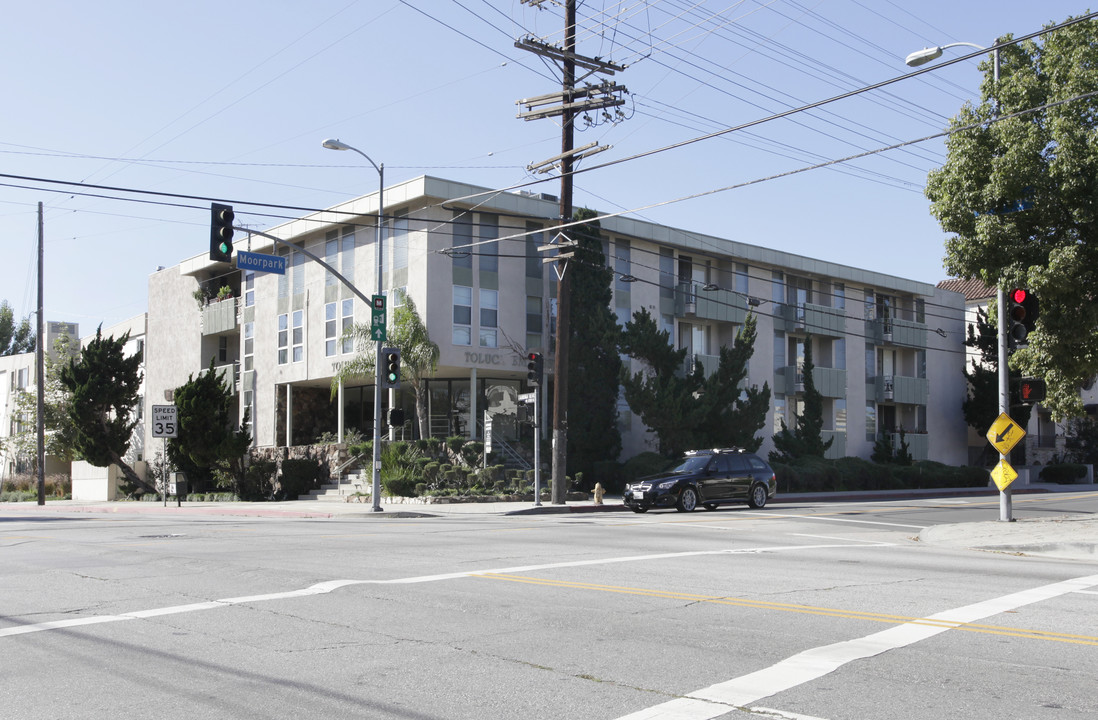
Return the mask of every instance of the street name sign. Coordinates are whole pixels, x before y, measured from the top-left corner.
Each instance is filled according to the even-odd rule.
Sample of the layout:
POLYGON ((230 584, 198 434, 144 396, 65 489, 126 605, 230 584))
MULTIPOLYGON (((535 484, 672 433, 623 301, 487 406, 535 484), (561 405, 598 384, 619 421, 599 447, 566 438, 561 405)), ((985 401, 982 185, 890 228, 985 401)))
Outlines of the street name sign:
POLYGON ((1014 422, 1010 416, 1005 413, 1001 413, 991 426, 986 435, 989 442, 1003 455, 1008 454, 1015 445, 1025 437, 1026 432, 1021 426, 1014 422))
POLYGON ((273 255, 238 251, 237 256, 237 268, 240 270, 248 270, 285 275, 286 271, 286 257, 273 255))
POLYGON ((536 392, 529 392, 518 394, 517 399, 518 403, 531 403, 535 401, 536 397, 536 392))
POLYGON ((173 405, 152 405, 152 437, 169 438, 174 438, 178 437, 178 416, 177 407, 173 405))

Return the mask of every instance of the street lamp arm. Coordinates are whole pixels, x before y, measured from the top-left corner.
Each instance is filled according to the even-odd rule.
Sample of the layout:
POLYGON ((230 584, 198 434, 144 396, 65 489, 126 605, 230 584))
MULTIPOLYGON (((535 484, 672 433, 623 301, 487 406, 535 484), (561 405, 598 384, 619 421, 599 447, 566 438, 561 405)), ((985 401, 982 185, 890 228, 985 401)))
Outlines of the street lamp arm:
POLYGON ((323 142, 322 146, 328 149, 339 150, 351 150, 365 158, 374 168, 380 175, 383 171, 383 167, 374 162, 369 156, 360 150, 339 140, 331 137, 323 142))
POLYGON ((942 55, 944 50, 954 47, 965 46, 974 48, 978 50, 988 50, 989 48, 976 44, 967 42, 956 42, 930 48, 925 48, 921 50, 913 52, 906 57, 905 64, 912 67, 916 67, 922 65, 938 58, 942 55))

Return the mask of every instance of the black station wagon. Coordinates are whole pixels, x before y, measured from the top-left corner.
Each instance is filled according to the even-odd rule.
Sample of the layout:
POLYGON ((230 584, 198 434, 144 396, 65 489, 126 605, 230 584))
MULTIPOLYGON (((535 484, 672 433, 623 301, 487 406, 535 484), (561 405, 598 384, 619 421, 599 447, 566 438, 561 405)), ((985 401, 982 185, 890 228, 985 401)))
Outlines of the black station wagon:
POLYGON ((651 508, 675 508, 679 511, 692 512, 699 504, 707 510, 713 510, 722 504, 746 502, 751 508, 762 508, 776 493, 776 477, 771 467, 755 454, 738 448, 689 451, 678 465, 666 472, 643 478, 625 488, 623 503, 635 512, 642 513, 651 508))

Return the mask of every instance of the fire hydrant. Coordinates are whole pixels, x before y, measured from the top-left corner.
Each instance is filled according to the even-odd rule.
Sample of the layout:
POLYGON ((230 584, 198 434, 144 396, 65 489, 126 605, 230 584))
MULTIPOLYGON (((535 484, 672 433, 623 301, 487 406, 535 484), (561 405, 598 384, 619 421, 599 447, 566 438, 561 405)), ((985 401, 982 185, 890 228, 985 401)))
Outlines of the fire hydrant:
POLYGON ((594 500, 594 505, 603 505, 603 498, 605 491, 601 484, 597 482, 593 488, 594 500))

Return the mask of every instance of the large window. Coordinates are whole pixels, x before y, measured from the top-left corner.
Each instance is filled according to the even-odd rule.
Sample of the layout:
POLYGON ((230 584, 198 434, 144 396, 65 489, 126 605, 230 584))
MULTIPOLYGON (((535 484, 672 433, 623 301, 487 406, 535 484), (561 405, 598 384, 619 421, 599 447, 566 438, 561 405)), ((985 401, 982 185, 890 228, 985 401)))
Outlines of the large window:
POLYGON ((277 318, 278 328, 277 332, 278 364, 287 364, 289 361, 289 318, 288 314, 280 314, 277 318))
POLYGON ((297 310, 292 313, 292 361, 296 363, 304 360, 304 310, 297 310))
POLYGON ((338 345, 339 325, 337 315, 337 309, 338 303, 325 303, 325 356, 330 357, 336 355, 339 349, 338 345))
POLYGON ((532 234, 526 235, 526 242, 525 275, 529 278, 543 278, 543 266, 541 253, 536 249, 543 244, 543 233, 537 232, 543 227, 539 224, 528 222, 526 224, 526 231, 532 234))
POLYGON ((452 341, 454 345, 471 346, 472 316, 472 287, 454 285, 453 290, 453 318, 452 341))
POLYGON ((342 341, 342 351, 344 354, 353 353, 353 345, 354 341, 349 332, 353 326, 354 316, 353 312, 354 302, 352 298, 348 298, 341 301, 341 321, 340 330, 343 337, 342 341))
POLYGON ((243 370, 247 372, 254 369, 254 333, 255 321, 244 323, 243 330, 244 341, 243 354, 243 370))
POLYGON ((467 211, 455 211, 452 227, 454 251, 452 255, 453 261, 453 267, 472 269, 472 256, 469 252, 471 248, 473 234, 471 213, 467 211))
POLYGON ((498 216, 493 214, 479 213, 479 243, 477 250, 479 257, 479 267, 481 271, 498 272, 498 242, 485 242, 497 239, 499 235, 498 216))
POLYGON ((738 293, 747 295, 749 291, 749 281, 748 266, 743 263, 735 263, 735 283, 734 290, 738 293))
POLYGON ((480 306, 479 343, 481 347, 493 348, 498 347, 498 291, 481 289, 479 295, 480 306))
POLYGON ((673 249, 661 247, 659 261, 659 284, 660 296, 666 298, 673 298, 676 282, 674 269, 675 265, 674 253, 673 249))
POLYGON ((405 269, 408 265, 409 241, 409 221, 407 215, 407 211, 403 211, 392 219, 392 228, 393 270, 405 269))
POLYGON ((244 271, 244 304, 247 308, 255 305, 255 272, 250 270, 244 271))
POLYGON ((866 434, 867 441, 875 441, 877 438, 877 422, 876 405, 873 403, 867 403, 865 416, 866 434))
POLYGON ((631 275, 631 248, 628 240, 621 238, 616 238, 614 246, 614 269, 617 275, 615 290, 621 292, 626 292, 630 290, 630 284, 624 278, 631 275))

